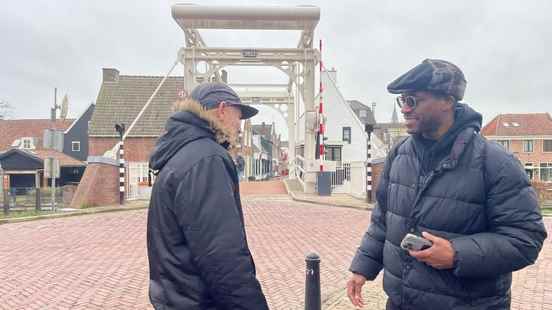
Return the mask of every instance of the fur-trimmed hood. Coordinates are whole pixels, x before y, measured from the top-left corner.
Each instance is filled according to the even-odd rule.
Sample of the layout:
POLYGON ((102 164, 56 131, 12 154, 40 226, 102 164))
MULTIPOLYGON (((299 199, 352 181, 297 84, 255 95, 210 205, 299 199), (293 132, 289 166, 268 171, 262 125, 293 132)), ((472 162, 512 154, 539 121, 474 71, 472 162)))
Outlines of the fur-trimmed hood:
POLYGON ((150 157, 150 168, 156 171, 161 170, 170 159, 184 146, 191 142, 199 139, 208 138, 217 142, 229 150, 235 147, 237 139, 230 131, 226 129, 220 121, 213 114, 208 112, 197 102, 191 99, 185 99, 175 103, 174 108, 175 113, 171 115, 166 124, 165 128, 165 132, 159 139, 150 157))

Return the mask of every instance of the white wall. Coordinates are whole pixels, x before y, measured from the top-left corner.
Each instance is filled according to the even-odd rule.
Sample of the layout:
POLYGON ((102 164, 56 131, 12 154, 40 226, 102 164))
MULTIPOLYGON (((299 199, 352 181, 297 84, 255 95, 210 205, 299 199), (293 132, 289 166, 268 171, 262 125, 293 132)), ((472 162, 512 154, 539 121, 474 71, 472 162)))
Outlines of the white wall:
MULTIPOLYGON (((344 98, 334 80, 338 74, 334 71, 328 72, 324 71, 321 76, 324 89, 323 97, 324 111, 326 118, 326 145, 342 145, 342 162, 349 162, 366 161, 366 134, 364 130, 364 126, 344 98), (351 127, 351 144, 342 141, 343 136, 343 127, 351 127)), ((384 145, 375 135, 372 135, 372 158, 382 158, 386 156, 384 145)), ((305 124, 305 114, 297 120, 296 131, 296 145, 302 144, 304 140, 305 124)), ((318 106, 319 100, 319 95, 315 99, 316 106, 318 106)))
POLYGON ((361 199, 366 199, 366 173, 365 162, 363 161, 361 162, 351 162, 351 176, 350 193, 353 197, 361 199))
MULTIPOLYGON (((322 81, 324 88, 323 99, 324 113, 326 117, 326 145, 343 145, 342 152, 342 161, 346 162, 359 161, 365 161, 367 156, 366 153, 366 135, 364 131, 364 126, 356 116, 340 92, 332 77, 336 72, 322 72, 322 81), (342 141, 343 127, 351 127, 351 144, 342 141)), ((316 103, 318 104, 319 100, 317 97, 316 103)))

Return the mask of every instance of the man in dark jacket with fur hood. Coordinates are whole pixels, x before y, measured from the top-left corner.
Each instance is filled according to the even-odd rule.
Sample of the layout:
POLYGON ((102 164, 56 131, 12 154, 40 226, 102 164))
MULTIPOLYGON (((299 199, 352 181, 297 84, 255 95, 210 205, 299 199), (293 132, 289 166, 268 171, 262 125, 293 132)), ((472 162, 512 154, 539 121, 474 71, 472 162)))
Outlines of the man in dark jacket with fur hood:
POLYGON ((466 82, 463 74, 457 66, 447 61, 427 59, 391 83, 387 88, 391 93, 400 94, 398 100, 410 137, 395 146, 388 156, 376 193, 377 205, 372 213, 371 223, 353 260, 350 269, 353 274, 348 284, 348 295, 354 305, 362 306, 361 289, 365 281, 375 279, 380 270, 384 268, 383 287, 388 296, 387 309, 509 309, 511 300, 510 290, 513 272, 534 263, 542 247, 546 234, 535 193, 518 160, 496 143, 485 140, 479 133, 482 119, 481 115, 465 104, 457 103, 463 98, 466 82), (433 246, 419 251, 408 251, 399 247, 407 232, 431 241, 433 246))
POLYGON ((151 156, 150 165, 158 174, 152 193, 148 217, 147 240, 150 275, 149 293, 151 302, 155 309, 184 309, 189 310, 242 309, 259 310, 268 309, 266 301, 256 276, 254 263, 248 247, 239 192, 239 183, 235 165, 227 149, 234 147, 240 128, 240 120, 254 116, 258 111, 252 107, 242 104, 236 93, 227 85, 220 83, 205 83, 196 87, 187 99, 177 102, 176 111, 166 123, 166 132, 159 140, 151 156))

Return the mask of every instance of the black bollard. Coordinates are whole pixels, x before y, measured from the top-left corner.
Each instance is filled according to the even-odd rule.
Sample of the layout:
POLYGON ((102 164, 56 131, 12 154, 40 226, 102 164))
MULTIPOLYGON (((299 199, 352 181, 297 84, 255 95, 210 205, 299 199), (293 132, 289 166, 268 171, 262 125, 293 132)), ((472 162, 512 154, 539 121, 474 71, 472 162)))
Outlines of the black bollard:
POLYGON ((320 277, 320 259, 319 255, 315 253, 312 253, 306 256, 306 272, 305 295, 305 310, 321 310, 321 300, 320 277))

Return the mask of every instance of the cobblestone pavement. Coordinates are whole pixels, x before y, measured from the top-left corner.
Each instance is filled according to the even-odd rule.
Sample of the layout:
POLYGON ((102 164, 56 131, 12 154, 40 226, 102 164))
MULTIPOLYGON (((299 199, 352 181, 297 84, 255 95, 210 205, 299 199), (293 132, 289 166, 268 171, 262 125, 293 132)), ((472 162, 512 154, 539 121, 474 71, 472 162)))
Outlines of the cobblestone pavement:
POLYGON ((347 270, 352 257, 363 233, 369 221, 369 213, 365 211, 292 202, 287 198, 280 201, 269 201, 262 199, 249 199, 246 210, 248 235, 263 288, 267 296, 271 309, 302 309, 304 300, 305 263, 304 258, 306 254, 313 251, 318 253, 321 258, 321 272, 322 294, 323 301, 341 291, 349 274, 347 270))
MULTIPOLYGON (((145 241, 146 210, 139 210, 0 225, 0 309, 151 309, 147 299, 148 272, 145 241)), ((303 204, 291 201, 287 196, 249 197, 244 199, 248 236, 261 281, 271 309, 303 309, 304 255, 312 251, 318 252, 322 258, 321 275, 323 298, 326 302, 326 309, 351 309, 342 292, 348 277, 347 268, 351 258, 369 221, 369 212, 360 210, 303 204)), ((552 309, 552 247, 548 239, 546 247, 537 265, 515 274, 513 309, 552 309)), ((366 291, 367 309, 382 309, 385 297, 381 291, 381 283, 374 281, 366 291)), ((552 230, 552 222, 547 220, 548 229, 552 230)))
POLYGON ((270 195, 287 194, 287 192, 283 181, 279 180, 270 180, 272 181, 250 182, 240 182, 240 190, 241 196, 254 195, 260 195, 258 194, 266 195, 270 195))

